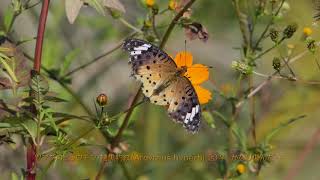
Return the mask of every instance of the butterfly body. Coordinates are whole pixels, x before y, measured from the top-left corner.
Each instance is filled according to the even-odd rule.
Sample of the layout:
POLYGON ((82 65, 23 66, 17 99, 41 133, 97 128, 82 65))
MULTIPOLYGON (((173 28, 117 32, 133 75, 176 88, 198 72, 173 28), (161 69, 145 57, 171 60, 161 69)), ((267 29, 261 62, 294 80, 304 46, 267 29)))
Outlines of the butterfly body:
POLYGON ((124 42, 123 49, 130 53, 130 58, 129 62, 132 66, 132 74, 136 79, 142 83, 142 92, 151 102, 157 105, 168 106, 168 114, 174 121, 180 123, 190 132, 196 132, 200 129, 201 109, 197 95, 189 79, 184 74, 188 71, 186 66, 178 67, 171 57, 154 45, 142 40, 136 39, 129 39, 124 42))

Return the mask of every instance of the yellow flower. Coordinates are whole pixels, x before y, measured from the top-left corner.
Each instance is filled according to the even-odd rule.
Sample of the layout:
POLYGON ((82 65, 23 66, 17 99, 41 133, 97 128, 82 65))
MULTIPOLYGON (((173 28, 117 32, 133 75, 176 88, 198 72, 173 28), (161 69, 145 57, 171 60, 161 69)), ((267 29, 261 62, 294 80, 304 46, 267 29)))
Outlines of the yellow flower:
POLYGON ((149 7, 153 7, 155 4, 155 0, 145 0, 146 5, 149 7))
POLYGON ((177 8, 178 4, 176 0, 169 0, 169 5, 168 6, 170 10, 175 10, 177 8))
POLYGON ((312 33, 312 29, 308 27, 305 27, 303 30, 303 34, 306 36, 310 36, 312 33))
POLYGON ((210 91, 200 86, 203 82, 207 81, 209 77, 209 74, 208 67, 201 64, 192 64, 193 62, 193 57, 191 53, 189 52, 179 52, 174 59, 174 60, 178 67, 183 67, 183 66, 187 67, 187 72, 183 76, 188 77, 192 84, 195 90, 199 100, 200 104, 204 104, 210 102, 208 101, 212 99, 212 95, 210 91))
POLYGON ((243 174, 246 170, 246 168, 244 164, 241 163, 236 166, 237 171, 239 174, 243 174))

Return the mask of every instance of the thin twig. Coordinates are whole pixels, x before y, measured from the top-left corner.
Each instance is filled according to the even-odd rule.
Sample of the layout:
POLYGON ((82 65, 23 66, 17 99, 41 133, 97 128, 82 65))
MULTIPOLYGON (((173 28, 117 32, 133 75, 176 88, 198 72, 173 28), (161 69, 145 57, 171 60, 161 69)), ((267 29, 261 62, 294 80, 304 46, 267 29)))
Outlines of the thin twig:
MULTIPOLYGON (((278 72, 279 71, 275 71, 272 75, 268 76, 268 78, 259 85, 252 91, 240 101, 236 104, 237 109, 238 108, 243 104, 245 100, 250 98, 252 97, 258 92, 267 84, 268 84, 269 80, 270 82, 278 72)), ((291 59, 288 63, 289 64, 290 64, 301 58, 308 53, 308 50, 306 50, 304 51, 291 59)), ((285 66, 281 66, 281 68, 279 69, 281 69, 285 66)))
POLYGON ((312 151, 320 141, 320 128, 318 128, 312 136, 308 142, 305 146, 301 153, 299 154, 297 159, 295 163, 293 165, 289 170, 287 175, 285 178, 285 180, 290 180, 294 179, 295 176, 296 178, 299 171, 303 166, 303 164, 305 160, 312 151))
POLYGON ((252 48, 255 50, 257 49, 260 43, 263 39, 265 36, 265 35, 268 31, 271 25, 273 24, 274 18, 275 17, 278 15, 285 1, 286 0, 282 0, 281 4, 280 5, 275 14, 273 14, 271 19, 262 33, 256 43, 254 47, 252 48))
POLYGON ((126 26, 130 28, 136 32, 142 34, 143 32, 139 29, 134 26, 124 19, 123 18, 119 18, 119 21, 125 25, 126 26))
POLYGON ((176 24, 178 21, 183 15, 192 5, 196 0, 190 0, 185 6, 174 18, 171 22, 163 37, 159 47, 161 48, 159 49, 163 49, 165 45, 166 44, 169 37, 176 24))
POLYGON ((155 35, 157 39, 160 39, 160 36, 158 32, 157 33, 156 24, 155 17, 156 15, 152 9, 152 28, 155 35))
MULTIPOLYGON (((65 77, 69 76, 79 71, 80 70, 85 68, 100 60, 105 57, 111 54, 121 47, 123 43, 123 40, 121 40, 118 44, 108 51, 98 56, 92 60, 87 63, 82 65, 78 67, 73 70, 72 70, 64 75, 62 76, 65 77)), ((124 39, 135 36, 137 33, 135 32, 131 34, 128 37, 124 38, 124 39)))

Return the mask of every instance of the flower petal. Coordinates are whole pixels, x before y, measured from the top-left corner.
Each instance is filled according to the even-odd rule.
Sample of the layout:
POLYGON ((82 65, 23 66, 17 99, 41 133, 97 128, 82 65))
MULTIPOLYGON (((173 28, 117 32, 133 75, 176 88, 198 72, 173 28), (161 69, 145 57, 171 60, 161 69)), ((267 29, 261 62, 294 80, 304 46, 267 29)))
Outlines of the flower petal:
POLYGON ((198 97, 200 105, 201 104, 205 104, 209 102, 210 99, 211 101, 212 97, 212 93, 208 90, 198 85, 194 86, 194 88, 198 97))
POLYGON ((202 83, 207 80, 208 80, 209 76, 209 74, 208 67, 201 64, 195 64, 190 67, 187 68, 187 72, 186 72, 185 76, 188 77, 192 84, 197 85, 201 84, 202 83))
POLYGON ((179 52, 176 56, 174 60, 177 66, 180 67, 185 66, 189 67, 192 66, 193 58, 192 54, 190 52, 182 51, 183 52, 179 52))

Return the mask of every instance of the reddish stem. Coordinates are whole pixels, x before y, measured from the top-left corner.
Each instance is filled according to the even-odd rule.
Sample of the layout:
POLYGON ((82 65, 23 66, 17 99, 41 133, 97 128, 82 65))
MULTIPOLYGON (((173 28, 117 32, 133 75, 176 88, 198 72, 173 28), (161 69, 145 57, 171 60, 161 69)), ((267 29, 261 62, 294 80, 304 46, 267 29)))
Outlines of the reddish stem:
MULTIPOLYGON (((42 50, 45 28, 50 0, 43 0, 39 23, 37 35, 37 38, 35 51, 34 68, 32 72, 31 71, 31 76, 35 75, 34 74, 34 71, 38 73, 40 73, 41 61, 42 50)), ((26 179, 29 180, 35 180, 36 176, 36 172, 37 156, 36 158, 37 152, 37 148, 33 141, 30 140, 30 145, 28 145, 27 150, 27 170, 26 179)), ((30 106, 30 111, 36 113, 36 110, 34 106, 30 106)))
POLYGON ((47 17, 50 0, 44 0, 42 6, 39 23, 37 37, 35 53, 34 66, 34 70, 38 72, 40 72, 41 62, 42 49, 43 45, 43 41, 45 29, 47 17))

